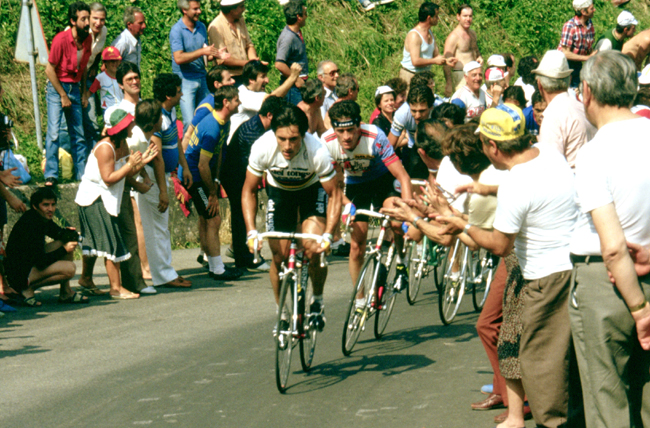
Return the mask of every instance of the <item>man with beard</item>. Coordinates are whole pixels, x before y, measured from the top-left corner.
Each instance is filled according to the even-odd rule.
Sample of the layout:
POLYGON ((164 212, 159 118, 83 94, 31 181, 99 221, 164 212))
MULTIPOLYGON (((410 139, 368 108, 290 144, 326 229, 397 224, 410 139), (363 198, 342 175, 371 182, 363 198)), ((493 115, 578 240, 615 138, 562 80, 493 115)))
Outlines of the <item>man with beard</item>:
POLYGON ((68 18, 71 30, 58 33, 53 39, 45 72, 49 81, 47 85, 46 93, 48 120, 46 143, 46 158, 45 173, 46 185, 56 186, 58 182, 58 173, 59 131, 62 118, 65 114, 71 142, 73 160, 76 171, 76 179, 80 180, 85 168, 86 160, 86 147, 82 119, 82 98, 80 87, 85 88, 85 72, 92 50, 92 38, 88 37, 90 29, 90 9, 88 5, 82 2, 73 2, 68 9, 68 18))

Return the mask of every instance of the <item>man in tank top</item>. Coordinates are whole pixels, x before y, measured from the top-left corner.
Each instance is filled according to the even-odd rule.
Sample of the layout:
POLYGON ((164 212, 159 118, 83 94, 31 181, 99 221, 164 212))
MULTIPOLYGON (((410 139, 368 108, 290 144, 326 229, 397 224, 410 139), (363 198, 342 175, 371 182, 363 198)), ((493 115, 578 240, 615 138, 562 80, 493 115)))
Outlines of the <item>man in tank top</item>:
POLYGON ((446 58, 440 54, 430 28, 437 25, 439 21, 439 6, 431 2, 424 2, 419 9, 418 18, 419 22, 407 35, 404 46, 403 55, 399 77, 410 83, 411 78, 418 72, 430 70, 431 64, 442 65, 446 65, 452 67, 456 64, 456 58, 452 57, 446 58))

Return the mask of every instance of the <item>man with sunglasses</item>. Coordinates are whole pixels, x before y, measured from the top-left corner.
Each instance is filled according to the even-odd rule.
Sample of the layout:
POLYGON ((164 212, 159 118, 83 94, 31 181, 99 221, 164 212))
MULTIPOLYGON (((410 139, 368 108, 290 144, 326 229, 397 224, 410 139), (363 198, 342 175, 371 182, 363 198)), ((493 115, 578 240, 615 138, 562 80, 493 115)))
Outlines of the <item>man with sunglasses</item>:
POLYGON ((340 75, 340 71, 336 63, 330 60, 324 60, 319 63, 317 67, 317 77, 323 84, 325 91, 325 98, 322 106, 321 107, 321 114, 323 119, 325 118, 329 109, 338 99, 335 92, 336 83, 340 75))

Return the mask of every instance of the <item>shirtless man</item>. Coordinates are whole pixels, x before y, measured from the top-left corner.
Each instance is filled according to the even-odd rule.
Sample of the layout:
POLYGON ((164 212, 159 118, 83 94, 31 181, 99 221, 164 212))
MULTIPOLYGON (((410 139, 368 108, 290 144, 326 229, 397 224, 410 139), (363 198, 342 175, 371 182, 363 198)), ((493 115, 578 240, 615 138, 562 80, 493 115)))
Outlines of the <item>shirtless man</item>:
POLYGON ((471 6, 467 4, 463 4, 458 8, 458 12, 456 16, 459 23, 457 27, 450 33, 446 40, 444 50, 444 57, 449 58, 455 57, 457 61, 453 67, 448 65, 444 66, 445 80, 446 78, 445 96, 449 98, 464 80, 463 66, 472 61, 476 61, 482 65, 483 59, 478 48, 476 33, 470 27, 473 20, 473 10, 471 6))
POLYGON ((634 61, 639 72, 643 69, 644 65, 648 63, 648 57, 650 53, 650 29, 646 29, 635 36, 623 45, 622 53, 630 56, 634 61))
POLYGON ((321 113, 321 108, 324 102, 326 93, 322 81, 315 79, 311 79, 306 81, 304 86, 300 88, 302 99, 298 106, 307 116, 309 123, 309 127, 308 132, 315 136, 320 136, 325 133, 326 129, 321 113))

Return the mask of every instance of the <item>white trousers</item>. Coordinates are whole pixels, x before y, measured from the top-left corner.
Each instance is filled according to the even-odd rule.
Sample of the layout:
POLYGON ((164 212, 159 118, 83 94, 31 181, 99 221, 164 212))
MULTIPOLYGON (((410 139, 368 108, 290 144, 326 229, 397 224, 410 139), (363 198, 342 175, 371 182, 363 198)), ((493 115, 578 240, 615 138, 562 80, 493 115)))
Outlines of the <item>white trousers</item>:
POLYGON ((147 193, 143 194, 137 193, 137 202, 140 213, 145 239, 146 249, 152 277, 153 285, 158 286, 165 284, 178 278, 178 274, 172 266, 172 255, 170 231, 168 226, 169 216, 169 207, 163 214, 158 211, 159 196, 160 190, 157 184, 154 182, 153 186, 147 193))

